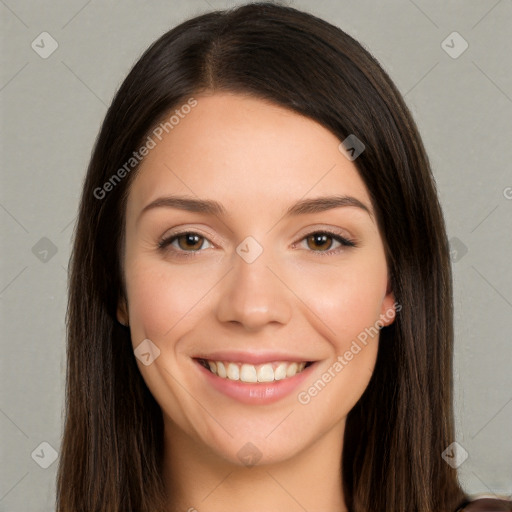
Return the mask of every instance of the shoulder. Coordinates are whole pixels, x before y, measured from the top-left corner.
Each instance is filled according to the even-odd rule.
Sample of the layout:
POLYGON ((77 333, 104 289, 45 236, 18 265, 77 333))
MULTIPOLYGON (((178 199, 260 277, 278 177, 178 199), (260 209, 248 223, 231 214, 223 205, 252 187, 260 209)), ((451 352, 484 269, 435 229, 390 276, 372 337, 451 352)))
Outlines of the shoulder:
POLYGON ((459 508, 458 508, 456 512, 512 512, 512 501, 504 499, 500 499, 495 497, 481 497, 468 501, 459 508))

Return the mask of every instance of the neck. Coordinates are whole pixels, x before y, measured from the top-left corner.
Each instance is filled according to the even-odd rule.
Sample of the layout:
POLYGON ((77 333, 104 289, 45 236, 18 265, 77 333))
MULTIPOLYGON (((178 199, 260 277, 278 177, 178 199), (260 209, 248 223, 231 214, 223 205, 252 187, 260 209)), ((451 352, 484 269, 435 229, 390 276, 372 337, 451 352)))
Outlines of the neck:
POLYGON ((337 424, 321 437, 288 459, 250 466, 228 460, 200 441, 191 437, 167 418, 165 425, 164 477, 169 498, 169 512, 231 512, 243 510, 249 512, 284 510, 288 512, 338 511, 346 512, 342 486, 341 460, 344 425, 337 424))

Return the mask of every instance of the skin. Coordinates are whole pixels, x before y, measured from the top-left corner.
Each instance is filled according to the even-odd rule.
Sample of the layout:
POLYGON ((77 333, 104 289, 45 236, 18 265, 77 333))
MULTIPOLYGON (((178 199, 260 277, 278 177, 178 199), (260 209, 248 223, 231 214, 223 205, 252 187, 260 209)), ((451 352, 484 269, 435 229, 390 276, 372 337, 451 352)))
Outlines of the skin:
POLYGON ((143 378, 162 409, 165 423, 164 474, 169 494, 169 510, 221 512, 245 510, 249 512, 346 510, 341 484, 340 465, 346 416, 366 389, 374 368, 378 346, 378 334, 307 404, 298 403, 297 392, 309 389, 345 353, 360 333, 380 320, 382 325, 390 324, 395 300, 389 285, 385 253, 368 192, 355 167, 338 149, 340 141, 317 122, 262 100, 237 94, 219 93, 197 96, 198 104, 147 154, 130 188, 126 211, 124 268, 128 300, 119 303, 118 320, 129 325, 134 348, 148 338, 160 349, 160 355, 147 367, 137 360, 143 378), (273 404, 245 405, 209 387, 191 358, 200 351, 237 349, 256 352, 279 349, 317 362, 313 372, 300 388, 273 404), (151 201, 170 194, 219 201, 227 212, 219 216, 159 206, 140 213, 151 201), (345 205, 318 213, 284 216, 287 209, 299 200, 335 195, 354 196, 370 210, 345 205), (239 256, 235 248, 250 235, 262 246, 263 253, 250 265, 239 256), (306 236, 324 229, 334 230, 357 243, 357 247, 344 247, 330 237, 320 246, 306 236), (202 238, 192 247, 183 238, 161 251, 157 243, 177 231, 198 233, 202 238), (257 447, 262 457, 254 467, 246 467, 236 454, 248 441, 257 447))

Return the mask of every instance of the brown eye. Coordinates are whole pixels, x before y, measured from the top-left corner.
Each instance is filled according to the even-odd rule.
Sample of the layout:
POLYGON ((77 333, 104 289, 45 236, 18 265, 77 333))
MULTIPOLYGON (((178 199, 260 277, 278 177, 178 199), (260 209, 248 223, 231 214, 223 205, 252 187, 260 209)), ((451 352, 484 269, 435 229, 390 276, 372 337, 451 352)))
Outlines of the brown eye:
POLYGON ((330 249, 333 243, 333 238, 331 235, 323 233, 315 233, 307 237, 307 244, 309 248, 315 251, 325 251, 330 249))
POLYGON ((340 235, 327 231, 316 231, 318 232, 313 232, 307 235, 301 240, 301 244, 305 244, 303 247, 317 253, 333 254, 344 248, 356 247, 355 241, 347 239, 340 235))
POLYGON ((193 233, 185 233, 174 238, 177 240, 179 248, 186 251, 195 251, 200 250, 204 242, 205 238, 197 234, 193 233))
POLYGON ((212 246, 206 237, 194 232, 186 232, 182 233, 176 234, 162 240, 158 244, 159 250, 166 250, 169 246, 176 254, 194 253, 199 252, 203 249, 206 249, 212 246))

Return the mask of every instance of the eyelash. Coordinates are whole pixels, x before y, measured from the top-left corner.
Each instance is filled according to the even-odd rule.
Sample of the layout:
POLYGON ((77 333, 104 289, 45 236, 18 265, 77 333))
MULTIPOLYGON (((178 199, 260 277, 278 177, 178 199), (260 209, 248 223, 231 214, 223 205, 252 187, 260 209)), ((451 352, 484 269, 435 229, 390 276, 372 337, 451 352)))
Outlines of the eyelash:
MULTIPOLYGON (((329 256, 338 253, 342 249, 348 247, 358 247, 355 241, 344 237, 334 232, 327 230, 319 230, 317 231, 313 231, 305 235, 299 242, 301 242, 314 235, 326 235, 341 244, 341 246, 335 249, 330 249, 326 251, 314 250, 309 251, 321 256, 329 256)), ((173 234, 169 237, 165 238, 158 242, 158 249, 165 252, 171 244, 181 236, 188 235, 197 235, 210 243, 211 243, 207 238, 199 233, 191 231, 185 231, 173 234)), ((180 249, 174 249, 173 250, 178 257, 195 257, 202 251, 201 249, 194 251, 187 251, 180 249)))

